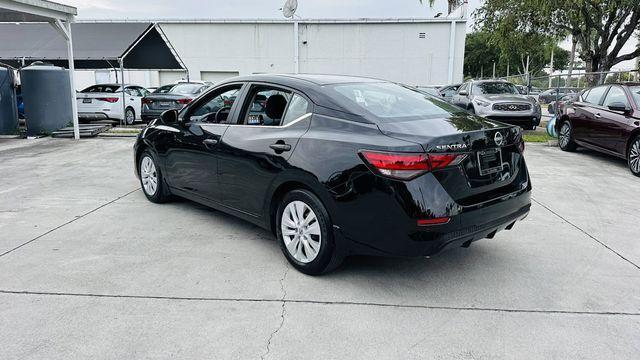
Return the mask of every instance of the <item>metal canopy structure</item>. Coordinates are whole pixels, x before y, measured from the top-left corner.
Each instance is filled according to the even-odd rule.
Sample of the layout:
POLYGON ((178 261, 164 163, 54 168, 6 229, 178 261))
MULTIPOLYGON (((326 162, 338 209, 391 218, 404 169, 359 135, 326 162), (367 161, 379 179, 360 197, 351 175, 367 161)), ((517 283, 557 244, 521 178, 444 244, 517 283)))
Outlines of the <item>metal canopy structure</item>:
MULTIPOLYGON (((74 42, 73 47, 75 68, 89 70, 118 68, 122 59, 124 69, 135 70, 184 70, 185 66, 158 25, 151 23, 75 23, 70 26, 74 42)), ((23 66, 35 61, 43 61, 66 67, 68 63, 66 55, 62 50, 63 40, 45 24, 0 24, 0 61, 16 67, 23 66)))
MULTIPOLYGON (((71 86, 71 104, 73 117, 74 133, 74 138, 79 140, 79 131, 76 96, 73 84, 74 80, 73 41, 71 29, 71 24, 74 20, 78 10, 74 7, 68 6, 45 0, 0 0, 0 23, 37 22, 45 22, 55 29, 66 43, 68 64, 69 64, 69 74, 71 86)), ((18 38, 13 38, 11 42, 18 42, 18 38)))

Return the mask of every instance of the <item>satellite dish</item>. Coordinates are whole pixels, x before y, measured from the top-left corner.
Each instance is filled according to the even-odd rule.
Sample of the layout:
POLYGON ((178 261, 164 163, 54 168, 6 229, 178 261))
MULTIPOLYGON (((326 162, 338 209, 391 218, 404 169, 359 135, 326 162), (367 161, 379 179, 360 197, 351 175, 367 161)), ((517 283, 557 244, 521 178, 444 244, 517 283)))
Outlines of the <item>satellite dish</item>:
POLYGON ((297 9, 298 4, 296 0, 287 0, 284 5, 282 9, 284 17, 287 18, 293 18, 297 9))

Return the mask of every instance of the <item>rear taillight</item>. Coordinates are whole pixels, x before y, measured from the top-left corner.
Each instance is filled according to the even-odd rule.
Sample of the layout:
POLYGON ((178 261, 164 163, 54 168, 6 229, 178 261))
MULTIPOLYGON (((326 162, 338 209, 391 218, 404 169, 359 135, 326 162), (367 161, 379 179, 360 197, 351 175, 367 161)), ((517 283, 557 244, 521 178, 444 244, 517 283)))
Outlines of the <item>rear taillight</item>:
POLYGON ((189 98, 183 98, 181 99, 176 100, 176 102, 182 105, 188 104, 193 100, 189 98))
POLYGON ((364 161, 369 164, 371 169, 381 175, 402 180, 410 180, 424 173, 444 168, 450 166, 458 165, 465 157, 465 154, 437 154, 415 153, 395 153, 372 151, 361 151, 360 154, 364 161))
POLYGON ((153 100, 148 98, 144 98, 141 100, 143 104, 147 104, 148 105, 153 103, 153 100))
POLYGON ((103 98, 97 98, 97 100, 102 101, 108 102, 110 103, 114 103, 118 102, 119 98, 115 97, 107 97, 103 98))

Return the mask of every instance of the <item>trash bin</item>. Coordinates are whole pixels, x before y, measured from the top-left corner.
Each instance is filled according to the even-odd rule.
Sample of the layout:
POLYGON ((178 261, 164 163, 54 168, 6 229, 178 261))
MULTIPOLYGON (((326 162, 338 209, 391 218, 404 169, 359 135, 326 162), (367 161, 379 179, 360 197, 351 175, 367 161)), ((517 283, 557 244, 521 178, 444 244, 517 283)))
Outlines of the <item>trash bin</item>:
POLYGON ((10 135, 17 134, 19 125, 15 89, 15 79, 13 70, 5 67, 0 67, 0 135, 10 135))
POLYGON ((65 127, 73 121, 71 102, 70 80, 68 70, 48 64, 40 63, 35 63, 20 70, 21 87, 25 110, 25 115, 27 131, 27 136, 47 135, 56 130, 65 127))

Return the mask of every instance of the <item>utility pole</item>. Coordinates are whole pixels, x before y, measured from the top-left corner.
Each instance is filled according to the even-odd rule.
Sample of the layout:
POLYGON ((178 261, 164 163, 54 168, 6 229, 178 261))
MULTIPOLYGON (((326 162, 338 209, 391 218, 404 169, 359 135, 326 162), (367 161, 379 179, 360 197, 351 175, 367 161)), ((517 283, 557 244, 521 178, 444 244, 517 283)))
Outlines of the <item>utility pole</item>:
POLYGON ((510 69, 510 64, 508 61, 507 65, 507 69, 506 74, 508 80, 510 69))
POLYGON ((554 48, 552 48, 551 53, 550 65, 549 84, 549 88, 553 87, 552 86, 552 78, 554 70, 554 51, 555 45, 554 43, 554 48))
POLYGON ((496 64, 494 60, 493 65, 493 71, 492 78, 495 79, 496 77, 496 64))

